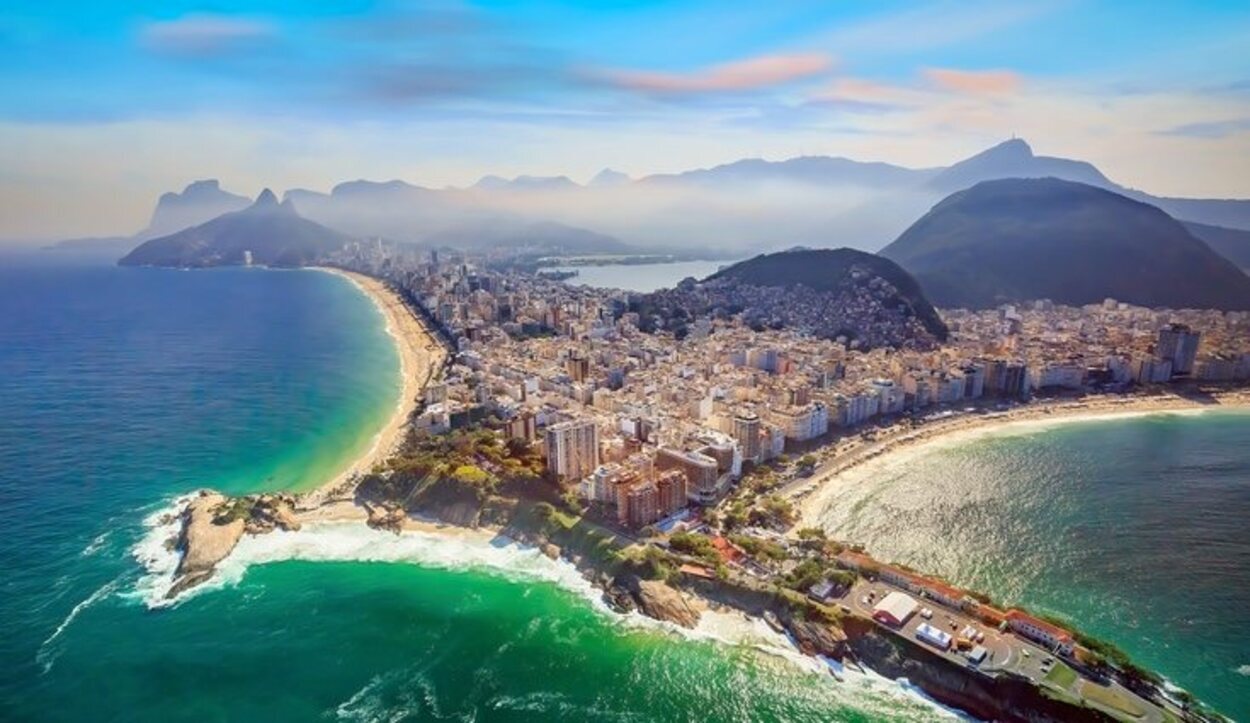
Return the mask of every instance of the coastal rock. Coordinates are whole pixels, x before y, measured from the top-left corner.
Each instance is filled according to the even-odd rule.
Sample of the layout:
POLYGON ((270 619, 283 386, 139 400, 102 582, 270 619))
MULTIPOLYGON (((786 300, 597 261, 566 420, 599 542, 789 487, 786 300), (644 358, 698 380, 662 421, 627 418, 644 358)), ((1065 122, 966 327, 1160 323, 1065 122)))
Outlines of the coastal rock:
POLYGON ((378 505, 380 506, 367 506, 368 515, 367 524, 371 528, 391 531, 397 534, 401 532, 408 515, 402 508, 397 507, 378 505))
POLYGON ((847 652, 847 637, 841 630, 826 624, 792 618, 788 623, 787 627, 793 635, 801 651, 807 654, 815 654, 840 659, 844 657, 847 652))
POLYGON ((683 596, 675 589, 660 581, 643 580, 634 575, 626 575, 617 577, 604 597, 621 608, 632 609, 632 604, 624 602, 623 597, 628 596, 641 612, 655 619, 674 623, 687 628, 694 628, 700 618, 700 613, 689 605, 683 596))
POLYGON ((183 513, 183 524, 178 545, 183 554, 174 576, 174 584, 166 596, 170 598, 176 597, 179 593, 208 579, 218 563, 230 554, 244 533, 246 525, 245 520, 239 517, 220 518, 218 512, 228 501, 226 497, 216 492, 203 491, 189 503, 183 513))
POLYGON ((544 555, 553 560, 558 560, 561 554, 561 550, 558 546, 551 543, 548 543, 543 545, 541 549, 544 555))
POLYGON ((246 532, 253 535, 271 532, 276 529, 291 531, 299 530, 301 526, 294 509, 294 498, 288 495, 261 495, 255 499, 246 522, 246 532))

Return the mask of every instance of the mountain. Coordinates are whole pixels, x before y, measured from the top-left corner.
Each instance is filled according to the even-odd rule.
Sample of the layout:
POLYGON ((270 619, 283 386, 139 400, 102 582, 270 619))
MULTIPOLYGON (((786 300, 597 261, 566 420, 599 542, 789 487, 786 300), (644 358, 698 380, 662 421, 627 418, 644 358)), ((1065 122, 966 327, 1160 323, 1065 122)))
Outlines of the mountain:
POLYGON ((245 263, 245 251, 250 251, 254 264, 285 267, 302 266, 339 249, 350 240, 348 236, 301 217, 290 200, 279 204, 272 192, 266 188, 249 208, 221 215, 205 223, 145 242, 120 260, 119 265, 137 266, 141 265, 183 267, 238 265, 245 263))
POLYGON ((1051 178, 986 181, 951 195, 936 205, 880 253, 911 272, 934 302, 945 307, 989 308, 1002 303, 1045 298, 1071 306, 1093 303, 1108 297, 1150 307, 1250 309, 1250 278, 1159 208, 1093 186, 1051 178))
POLYGON ((826 294, 842 294, 853 288, 876 289, 874 305, 880 307, 863 312, 869 318, 887 310, 902 307, 906 315, 916 317, 928 332, 938 339, 945 339, 948 332, 944 323, 916 280, 906 270, 887 258, 848 248, 833 249, 800 249, 760 255, 725 268, 708 277, 705 282, 736 283, 759 287, 778 287, 792 292, 800 286, 826 294))
POLYGON ((1205 242, 1214 250, 1250 274, 1250 231, 1227 228, 1191 222, 1182 222, 1190 233, 1205 242))
POLYGON ((148 227, 138 234, 138 238, 152 238, 165 235, 200 224, 223 214, 248 207, 251 202, 247 197, 233 194, 222 190, 216 178, 192 182, 181 193, 168 192, 160 196, 148 227))
POLYGON ((632 179, 627 174, 608 168, 604 168, 591 179, 587 184, 588 187, 615 187, 624 185, 630 183, 632 179))
POLYGON ((1025 140, 1013 138, 946 168, 929 183, 930 187, 945 194, 966 188, 986 180, 1005 178, 1037 178, 1052 177, 1110 189, 1115 185, 1091 164, 1081 161, 1035 155, 1025 140))
POLYGON ((567 190, 581 187, 566 176, 543 177, 537 176, 522 175, 510 180, 494 175, 487 175, 480 179, 473 187, 474 189, 492 191, 500 190, 521 191, 549 191, 567 190))
POLYGON ((824 186, 861 186, 869 188, 895 188, 919 183, 933 176, 938 169, 912 169, 880 162, 862 162, 840 157, 816 156, 803 156, 781 161, 770 161, 759 159, 745 159, 707 169, 698 169, 675 174, 657 174, 640 179, 642 183, 675 185, 693 183, 702 185, 780 182, 824 186))

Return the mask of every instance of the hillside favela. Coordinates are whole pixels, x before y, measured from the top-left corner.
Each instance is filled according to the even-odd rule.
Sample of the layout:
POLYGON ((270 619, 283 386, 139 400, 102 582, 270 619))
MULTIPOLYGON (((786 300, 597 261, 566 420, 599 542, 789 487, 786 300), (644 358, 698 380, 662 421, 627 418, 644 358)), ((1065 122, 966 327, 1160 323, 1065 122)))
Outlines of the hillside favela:
POLYGON ((1207 723, 1250 719, 1250 6, 1228 2, 630 2, 12 3, 0 17, 0 445, 0 721, 945 721, 1207 723))

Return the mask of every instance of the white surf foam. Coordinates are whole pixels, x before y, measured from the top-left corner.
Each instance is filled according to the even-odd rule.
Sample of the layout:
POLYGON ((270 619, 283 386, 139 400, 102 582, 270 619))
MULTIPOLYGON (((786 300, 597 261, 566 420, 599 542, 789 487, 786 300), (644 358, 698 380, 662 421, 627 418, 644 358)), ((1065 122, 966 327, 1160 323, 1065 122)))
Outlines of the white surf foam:
MULTIPOLYGON (((239 584, 251 566, 289 560, 322 561, 368 561, 406 563, 447 570, 477 570, 511 580, 548 582, 579 596, 611 622, 631 628, 665 632, 685 638, 733 646, 748 646, 763 654, 782 659, 797 670, 826 677, 831 685, 838 685, 820 660, 801 653, 791 639, 770 629, 764 621, 728 611, 704 611, 699 624, 692 630, 634 613, 619 616, 606 605, 599 590, 569 563, 549 559, 537 549, 505 538, 469 531, 446 532, 410 530, 398 534, 371 529, 357 522, 311 522, 298 531, 278 531, 258 536, 244 536, 228 559, 220 563, 212 579, 171 601, 166 599, 179 558, 167 542, 176 536, 179 523, 176 514, 190 497, 186 497, 148 517, 149 532, 134 549, 134 556, 143 563, 146 571, 131 594, 153 608, 172 606, 201 593, 239 584)), ((916 698, 892 680, 848 670, 843 672, 841 685, 891 697, 916 698)), ((960 717, 951 710, 924 699, 935 713, 960 717)))
POLYGON ((49 636, 41 644, 36 654, 36 661, 42 668, 42 673, 47 673, 51 668, 60 654, 62 647, 55 645, 61 636, 85 609, 109 596, 117 589, 121 578, 117 578, 99 588, 86 598, 75 605, 67 615, 49 636))

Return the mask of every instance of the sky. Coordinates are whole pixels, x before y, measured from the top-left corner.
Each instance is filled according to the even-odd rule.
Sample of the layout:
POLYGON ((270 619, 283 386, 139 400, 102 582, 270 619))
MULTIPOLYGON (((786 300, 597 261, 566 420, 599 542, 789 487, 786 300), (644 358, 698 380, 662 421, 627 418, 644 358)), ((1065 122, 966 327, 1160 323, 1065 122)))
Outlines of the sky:
POLYGON ((158 195, 201 178, 217 178, 231 191, 255 196, 263 187, 326 190, 343 180, 399 178, 424 186, 468 185, 484 174, 567 175, 582 182, 606 166, 637 176, 715 165, 746 157, 778 158, 822 154, 924 167, 947 165, 1014 135, 1028 140, 1037 153, 1089 160, 1118 183, 1163 195, 1250 198, 1250 3, 1218 1, 1040 0, 1036 2, 896 1, 494 2, 374 2, 363 0, 241 2, 9 0, 0 17, 0 239, 45 239, 133 233, 145 225, 158 195))

